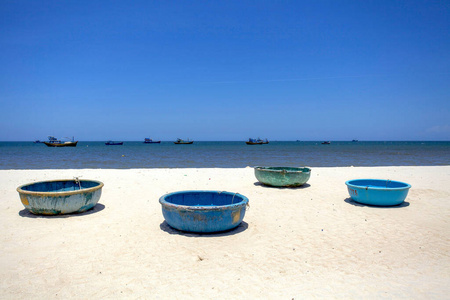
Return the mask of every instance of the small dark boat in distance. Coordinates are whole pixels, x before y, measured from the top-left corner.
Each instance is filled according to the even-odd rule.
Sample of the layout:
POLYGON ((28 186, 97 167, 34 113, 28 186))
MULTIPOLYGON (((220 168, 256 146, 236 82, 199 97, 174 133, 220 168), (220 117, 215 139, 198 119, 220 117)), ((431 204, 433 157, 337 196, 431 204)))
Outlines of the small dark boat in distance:
POLYGON ((173 143, 176 144, 193 144, 193 141, 192 141, 188 139, 189 140, 184 140, 179 138, 173 143))
POLYGON ((331 142, 329 141, 326 141, 322 142, 322 144, 331 144, 331 142))
POLYGON ((160 141, 153 141, 153 140, 149 138, 145 138, 143 143, 147 144, 160 143, 162 142, 160 141))
POLYGON ((258 145, 267 144, 269 143, 268 139, 263 140, 259 138, 257 139, 248 138, 250 139, 247 141, 246 142, 247 145, 258 145))
POLYGON ((109 141, 104 144, 106 145, 123 145, 123 142, 117 142, 109 141))
POLYGON ((49 147, 76 147, 78 141, 74 141, 73 137, 72 140, 73 141, 67 141, 63 142, 60 140, 59 140, 52 136, 50 136, 48 137, 49 141, 47 142, 45 142, 43 143, 49 147))
POLYGON ((353 140, 351 141, 353 142, 358 142, 360 141, 355 139, 353 140))
POLYGON ((249 138, 248 142, 247 140, 246 143, 248 145, 262 145, 262 142, 258 142, 257 140, 249 138))

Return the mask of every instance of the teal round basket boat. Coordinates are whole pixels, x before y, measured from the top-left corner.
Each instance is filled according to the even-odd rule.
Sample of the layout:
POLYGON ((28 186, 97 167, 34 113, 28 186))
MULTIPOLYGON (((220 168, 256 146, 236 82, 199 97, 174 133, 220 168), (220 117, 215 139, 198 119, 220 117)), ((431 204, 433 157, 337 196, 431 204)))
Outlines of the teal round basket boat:
POLYGON ((225 231, 237 227, 243 220, 248 202, 248 198, 240 194, 222 191, 181 191, 163 195, 159 200, 162 206, 162 213, 167 223, 172 227, 181 231, 201 233, 209 233, 225 231))
POLYGON ((17 188, 21 201, 25 208, 34 214, 45 215, 54 215, 76 213, 80 213, 88 210, 94 207, 99 201, 104 184, 100 181, 88 180, 55 180, 53 181, 44 181, 26 184, 17 188))
POLYGON ((311 173, 311 169, 306 167, 258 167, 260 166, 254 168, 255 175, 259 182, 269 186, 278 187, 295 187, 303 185, 309 180, 311 173))
POLYGON ((374 179, 356 179, 344 182, 347 186, 349 194, 354 201, 359 203, 376 206, 394 206, 403 203, 406 198, 411 185, 398 181, 374 179))

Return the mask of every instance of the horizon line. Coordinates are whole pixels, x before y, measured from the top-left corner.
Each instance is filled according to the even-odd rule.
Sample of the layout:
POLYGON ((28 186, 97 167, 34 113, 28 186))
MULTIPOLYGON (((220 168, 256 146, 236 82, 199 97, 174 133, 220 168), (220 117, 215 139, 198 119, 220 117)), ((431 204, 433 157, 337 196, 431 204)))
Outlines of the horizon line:
MULTIPOLYGON (((322 142, 326 141, 333 142, 450 142, 450 140, 360 140, 358 139, 354 141, 352 140, 281 140, 277 140, 269 140, 269 142, 322 142)), ((144 140, 123 140, 119 139, 111 140, 112 139, 106 140, 78 140, 78 142, 105 142, 109 141, 120 142, 135 142, 144 143, 144 140)), ((190 139, 190 141, 199 142, 245 142, 248 140, 196 140, 190 139)), ((7 142, 28 142, 33 143, 36 141, 24 140, 1 140, 0 143, 7 142)), ((159 140, 162 142, 173 142, 176 140, 159 140)), ((42 143, 45 141, 39 141, 42 143)))

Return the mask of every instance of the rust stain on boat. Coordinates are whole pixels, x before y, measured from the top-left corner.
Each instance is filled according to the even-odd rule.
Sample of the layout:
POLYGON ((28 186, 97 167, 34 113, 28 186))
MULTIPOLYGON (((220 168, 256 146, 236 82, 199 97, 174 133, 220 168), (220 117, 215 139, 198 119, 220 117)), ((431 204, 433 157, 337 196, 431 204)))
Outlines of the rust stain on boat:
POLYGON ((232 223, 234 224, 240 221, 240 210, 236 210, 238 211, 232 212, 232 223))
POLYGON ((23 205, 27 205, 28 207, 29 203, 29 202, 26 196, 24 195, 20 195, 21 203, 22 201, 23 205))

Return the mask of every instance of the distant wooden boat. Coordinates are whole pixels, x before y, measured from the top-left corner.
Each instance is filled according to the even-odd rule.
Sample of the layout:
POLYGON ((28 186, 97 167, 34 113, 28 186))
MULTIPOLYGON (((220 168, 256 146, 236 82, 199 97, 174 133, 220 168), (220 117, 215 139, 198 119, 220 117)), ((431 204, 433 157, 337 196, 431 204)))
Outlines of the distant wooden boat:
POLYGON ((193 144, 193 141, 189 140, 190 139, 186 140, 183 140, 178 138, 174 143, 175 144, 193 144))
POLYGON ((248 141, 245 143, 248 145, 261 145, 264 143, 260 142, 256 142, 248 141))
POLYGON ((50 136, 48 137, 49 141, 47 142, 45 142, 43 143, 49 147, 76 147, 78 141, 74 141, 73 137, 72 140, 73 141, 68 141, 62 142, 64 141, 59 140, 52 136, 50 136))
POLYGON ((123 142, 117 142, 109 141, 104 144, 106 145, 123 145, 123 142))
POLYGON ((329 141, 326 141, 322 142, 322 144, 331 144, 331 142, 329 141))
POLYGON ((149 138, 145 138, 144 142, 142 142, 146 144, 161 143, 161 141, 153 141, 153 140, 149 138))
POLYGON ((247 145, 258 145, 267 144, 270 142, 267 139, 263 140, 259 138, 257 139, 248 138, 250 139, 247 141, 246 142, 247 145))
POLYGON ((78 141, 70 142, 72 141, 66 141, 68 142, 55 143, 45 142, 43 143, 49 147, 76 147, 78 141))

